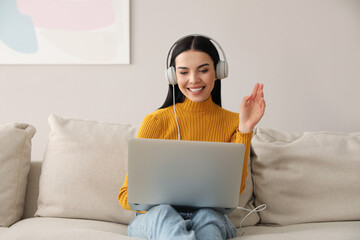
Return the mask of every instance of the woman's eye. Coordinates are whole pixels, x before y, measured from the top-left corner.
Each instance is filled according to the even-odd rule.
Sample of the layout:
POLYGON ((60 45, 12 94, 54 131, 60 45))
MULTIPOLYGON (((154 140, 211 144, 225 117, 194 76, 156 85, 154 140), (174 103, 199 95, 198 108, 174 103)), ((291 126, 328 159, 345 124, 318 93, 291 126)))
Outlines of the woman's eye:
POLYGON ((208 69, 204 69, 200 70, 201 73, 205 73, 208 72, 208 69))
POLYGON ((181 75, 183 75, 187 74, 187 72, 180 72, 181 75))

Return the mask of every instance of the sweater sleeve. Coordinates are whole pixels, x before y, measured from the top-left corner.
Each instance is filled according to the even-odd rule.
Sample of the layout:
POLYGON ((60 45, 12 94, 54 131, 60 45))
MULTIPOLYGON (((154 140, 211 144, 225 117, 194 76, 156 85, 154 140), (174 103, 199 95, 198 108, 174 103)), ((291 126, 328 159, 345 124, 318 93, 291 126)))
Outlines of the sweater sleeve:
POLYGON ((247 166, 248 168, 249 157, 251 141, 253 133, 254 132, 246 133, 242 133, 238 131, 238 128, 235 133, 233 135, 231 139, 231 142, 237 143, 241 143, 245 145, 244 162, 243 161, 242 177, 240 190, 240 194, 244 191, 247 177, 248 175, 247 166))
POLYGON ((120 204, 123 208, 123 209, 127 210, 131 210, 129 204, 128 205, 127 194, 128 178, 128 173, 126 173, 126 177, 122 187, 121 187, 120 191, 118 195, 118 199, 120 204))
MULTIPOLYGON (((137 135, 137 138, 160 138, 162 133, 161 130, 161 122, 157 120, 157 118, 149 113, 144 119, 141 125, 137 135)), ((128 178, 128 174, 127 172, 125 180, 122 186, 118 195, 118 202, 119 200, 121 206, 126 210, 131 210, 129 205, 128 202, 127 196, 128 178)))

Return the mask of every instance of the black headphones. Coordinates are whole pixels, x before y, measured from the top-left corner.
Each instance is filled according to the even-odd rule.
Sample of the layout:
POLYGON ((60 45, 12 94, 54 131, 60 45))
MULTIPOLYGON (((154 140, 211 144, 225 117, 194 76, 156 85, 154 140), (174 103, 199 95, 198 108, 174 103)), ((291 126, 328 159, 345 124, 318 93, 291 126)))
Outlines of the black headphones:
POLYGON ((166 63, 166 72, 165 70, 166 77, 170 85, 177 85, 176 72, 175 67, 171 66, 170 65, 169 60, 173 50, 178 43, 182 40, 188 37, 192 36, 196 37, 197 36, 201 36, 206 38, 215 43, 220 50, 224 58, 224 60, 219 60, 219 61, 216 66, 216 75, 217 79, 223 79, 227 77, 228 75, 228 63, 227 63, 225 54, 220 44, 218 43, 213 39, 204 35, 196 34, 190 34, 192 35, 187 35, 181 38, 174 43, 170 49, 167 56, 166 63))

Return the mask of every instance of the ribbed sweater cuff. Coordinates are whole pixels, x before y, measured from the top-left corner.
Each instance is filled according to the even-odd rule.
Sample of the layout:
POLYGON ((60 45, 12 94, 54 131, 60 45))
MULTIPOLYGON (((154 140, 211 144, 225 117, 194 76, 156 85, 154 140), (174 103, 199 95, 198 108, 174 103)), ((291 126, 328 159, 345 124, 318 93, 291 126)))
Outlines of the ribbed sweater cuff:
POLYGON ((250 146, 252 137, 253 135, 253 131, 248 133, 242 133, 238 130, 237 129, 236 138, 236 142, 245 144, 246 146, 250 146))

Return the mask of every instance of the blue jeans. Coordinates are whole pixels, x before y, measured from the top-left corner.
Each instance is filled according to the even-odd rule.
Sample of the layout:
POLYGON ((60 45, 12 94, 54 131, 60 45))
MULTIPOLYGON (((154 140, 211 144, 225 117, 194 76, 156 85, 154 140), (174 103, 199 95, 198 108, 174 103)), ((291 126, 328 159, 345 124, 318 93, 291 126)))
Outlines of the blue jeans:
POLYGON ((203 208, 191 213, 183 213, 177 212, 174 208, 169 205, 160 205, 152 208, 145 214, 137 214, 128 227, 128 235, 134 237, 157 240, 192 240, 199 239, 197 240, 228 239, 236 237, 236 228, 231 223, 227 216, 208 208, 203 208))

